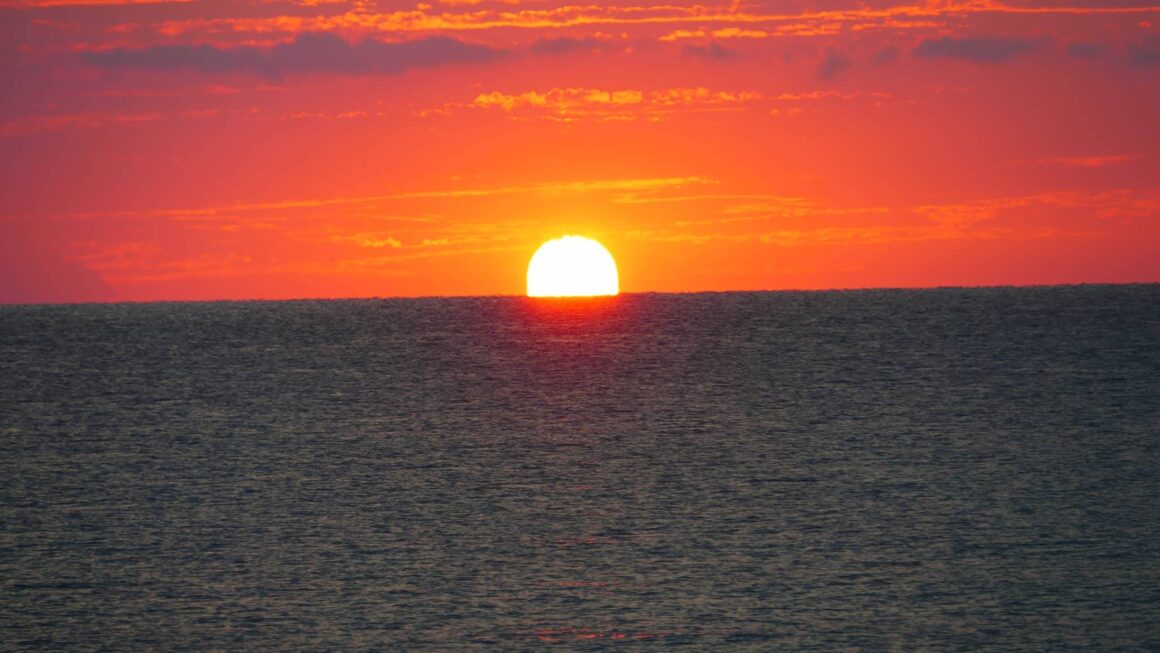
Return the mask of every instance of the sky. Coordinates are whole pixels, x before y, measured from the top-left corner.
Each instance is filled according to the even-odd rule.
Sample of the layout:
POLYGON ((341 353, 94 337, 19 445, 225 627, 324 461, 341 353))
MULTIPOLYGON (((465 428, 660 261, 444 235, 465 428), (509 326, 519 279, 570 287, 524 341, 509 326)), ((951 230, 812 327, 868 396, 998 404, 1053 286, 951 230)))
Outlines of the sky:
POLYGON ((1160 5, 1125 0, 896 2, 835 0, 708 3, 536 0, 432 0, 420 3, 308 0, 143 2, 135 0, 0 0, 0 303, 524 294, 527 263, 540 242, 569 233, 600 240, 618 260, 622 292, 648 292, 1160 282, 1160 5))

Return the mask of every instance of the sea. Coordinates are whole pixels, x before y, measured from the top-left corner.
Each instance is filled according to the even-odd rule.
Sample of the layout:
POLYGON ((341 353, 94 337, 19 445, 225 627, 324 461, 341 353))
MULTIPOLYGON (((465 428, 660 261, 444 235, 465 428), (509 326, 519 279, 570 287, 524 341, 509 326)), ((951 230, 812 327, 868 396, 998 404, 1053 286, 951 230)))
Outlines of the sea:
POLYGON ((457 298, 0 306, 0 649, 7 651, 499 651, 552 650, 844 651, 1160 651, 1160 285, 624 295, 593 299, 457 298))

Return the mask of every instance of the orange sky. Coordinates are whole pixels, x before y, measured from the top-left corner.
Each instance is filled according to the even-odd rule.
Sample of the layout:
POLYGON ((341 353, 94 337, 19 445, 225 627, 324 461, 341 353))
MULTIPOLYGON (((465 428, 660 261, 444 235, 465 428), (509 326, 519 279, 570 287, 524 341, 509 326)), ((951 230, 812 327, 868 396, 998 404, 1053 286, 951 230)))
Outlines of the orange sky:
POLYGON ((522 294, 526 264, 540 242, 569 232, 601 240, 618 259, 623 292, 1160 281, 1160 7, 1138 2, 855 2, 843 0, 675 4, 465 0, 437 2, 122 2, 94 0, 0 0, 0 302, 522 294))

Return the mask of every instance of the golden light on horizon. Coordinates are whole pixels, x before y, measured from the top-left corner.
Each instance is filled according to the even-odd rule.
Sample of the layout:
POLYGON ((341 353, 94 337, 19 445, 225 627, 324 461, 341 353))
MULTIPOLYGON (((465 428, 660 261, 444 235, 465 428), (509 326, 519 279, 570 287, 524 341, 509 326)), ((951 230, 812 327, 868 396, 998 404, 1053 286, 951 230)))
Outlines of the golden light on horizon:
POLYGON ((527 271, 527 296, 532 297, 572 297, 617 295, 619 291, 618 271, 615 261, 607 249, 597 241, 581 236, 567 235, 560 238, 547 241, 533 255, 527 271))

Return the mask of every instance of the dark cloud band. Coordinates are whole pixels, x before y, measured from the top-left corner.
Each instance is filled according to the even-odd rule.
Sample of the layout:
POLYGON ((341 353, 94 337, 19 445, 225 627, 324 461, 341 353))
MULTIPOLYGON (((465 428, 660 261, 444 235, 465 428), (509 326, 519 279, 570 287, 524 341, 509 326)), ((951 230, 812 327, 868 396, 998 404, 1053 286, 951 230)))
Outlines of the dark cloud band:
POLYGON ((730 59, 737 55, 734 51, 724 47, 717 43, 713 42, 705 45, 698 45, 692 44, 684 46, 681 51, 686 55, 705 59, 716 60, 730 59))
POLYGON ((1031 51, 1040 46, 1044 41, 1037 39, 994 37, 978 38, 962 38, 942 37, 944 38, 924 40, 913 52, 914 56, 925 59, 958 59, 981 63, 995 63, 1004 62, 1031 51))
POLYGON ((827 51, 823 60, 817 70, 818 76, 823 79, 833 79, 844 73, 851 68, 852 64, 850 58, 840 51, 830 48, 827 51))
POLYGON ((244 46, 229 48, 206 45, 163 45, 137 49, 123 48, 82 53, 82 58, 91 64, 106 68, 137 69, 163 71, 192 70, 205 73, 241 72, 276 77, 284 74, 305 73, 376 74, 396 74, 412 69, 429 68, 462 63, 486 62, 500 56, 503 52, 484 45, 469 43, 452 38, 440 36, 398 43, 369 40, 357 43, 350 43, 335 35, 306 32, 291 42, 267 48, 244 46))

